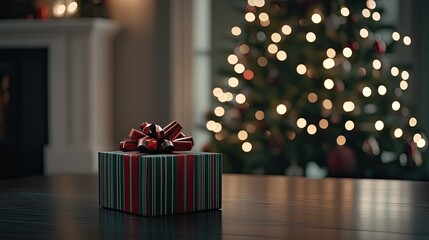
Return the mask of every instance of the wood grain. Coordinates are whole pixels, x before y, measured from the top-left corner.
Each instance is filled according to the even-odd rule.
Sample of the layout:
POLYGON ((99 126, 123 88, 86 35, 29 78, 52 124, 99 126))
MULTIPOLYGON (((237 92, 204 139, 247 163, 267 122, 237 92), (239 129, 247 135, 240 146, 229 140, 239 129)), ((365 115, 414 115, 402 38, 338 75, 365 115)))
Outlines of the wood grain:
POLYGON ((429 183, 391 180, 326 179, 318 180, 280 176, 223 175, 223 209, 219 211, 210 211, 151 218, 105 209, 98 208, 98 184, 96 176, 69 175, 32 177, 0 181, 0 239, 429 239, 429 191, 429 183))

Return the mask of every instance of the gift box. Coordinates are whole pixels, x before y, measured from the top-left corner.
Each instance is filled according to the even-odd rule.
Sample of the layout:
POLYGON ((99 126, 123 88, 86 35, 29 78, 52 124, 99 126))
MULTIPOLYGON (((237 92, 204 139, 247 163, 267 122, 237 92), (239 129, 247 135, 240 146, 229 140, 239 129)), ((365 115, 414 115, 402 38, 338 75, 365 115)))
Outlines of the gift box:
POLYGON ((220 209, 222 202, 222 154, 214 153, 179 152, 154 154, 150 153, 115 151, 117 152, 99 152, 99 206, 147 216, 155 216, 190 212, 214 209, 220 209))

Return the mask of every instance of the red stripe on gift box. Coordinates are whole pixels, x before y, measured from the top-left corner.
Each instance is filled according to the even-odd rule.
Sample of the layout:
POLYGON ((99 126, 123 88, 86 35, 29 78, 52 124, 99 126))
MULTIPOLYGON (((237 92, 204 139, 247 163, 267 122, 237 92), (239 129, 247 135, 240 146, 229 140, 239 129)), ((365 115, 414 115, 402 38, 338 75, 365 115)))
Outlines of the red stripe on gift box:
POLYGON ((125 198, 124 196, 125 206, 125 211, 130 212, 130 172, 131 156, 125 155, 124 158, 124 188, 125 194, 124 192, 125 198))
POLYGON ((133 154, 132 157, 132 203, 131 212, 134 213, 139 213, 139 190, 138 185, 139 187, 138 178, 138 161, 139 155, 137 154, 133 154))
POLYGON ((184 211, 184 160, 185 162, 184 157, 183 155, 178 155, 177 166, 177 213, 183 213, 184 211))
POLYGON ((194 206, 194 156, 190 155, 186 155, 186 165, 187 169, 186 170, 187 174, 186 185, 186 211, 192 211, 195 209, 194 206))

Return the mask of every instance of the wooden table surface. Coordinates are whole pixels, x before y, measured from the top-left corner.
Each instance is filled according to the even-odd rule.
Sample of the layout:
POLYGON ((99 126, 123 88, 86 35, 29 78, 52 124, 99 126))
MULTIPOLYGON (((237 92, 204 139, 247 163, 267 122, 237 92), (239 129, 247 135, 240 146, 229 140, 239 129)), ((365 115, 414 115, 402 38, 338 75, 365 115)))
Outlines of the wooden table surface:
POLYGON ((325 179, 319 180, 278 176, 223 175, 223 206, 222 210, 149 218, 98 207, 98 180, 96 176, 67 175, 30 177, 18 179, 0 180, 0 239, 313 239, 429 239, 429 182, 420 182, 385 180, 325 179))

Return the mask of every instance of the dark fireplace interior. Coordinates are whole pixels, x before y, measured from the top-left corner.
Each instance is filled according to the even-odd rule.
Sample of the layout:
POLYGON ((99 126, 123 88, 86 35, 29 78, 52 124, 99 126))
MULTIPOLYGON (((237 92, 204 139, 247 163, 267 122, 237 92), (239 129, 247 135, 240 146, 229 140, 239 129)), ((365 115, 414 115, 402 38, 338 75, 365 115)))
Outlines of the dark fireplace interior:
POLYGON ((21 49, 0 49, 0 178, 9 178, 43 174, 43 147, 47 143, 48 139, 47 96, 47 63, 48 59, 47 54, 48 50, 46 48, 28 49, 19 48, 21 49))

